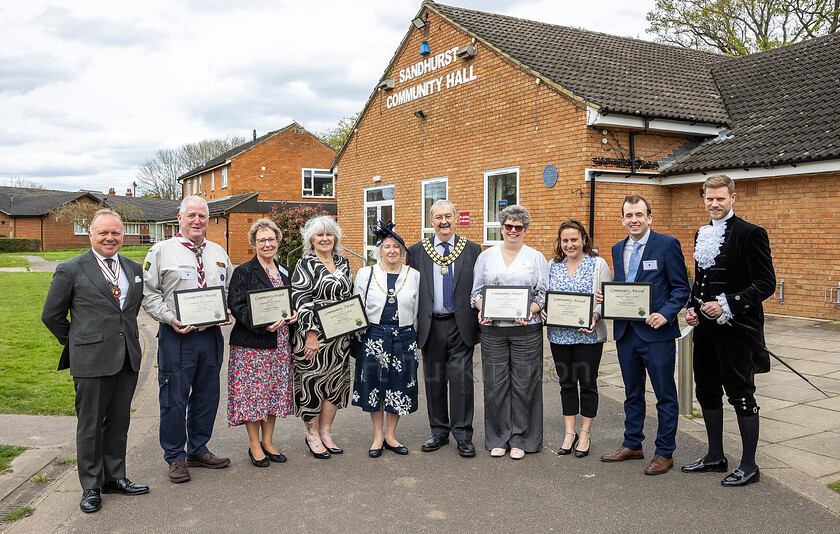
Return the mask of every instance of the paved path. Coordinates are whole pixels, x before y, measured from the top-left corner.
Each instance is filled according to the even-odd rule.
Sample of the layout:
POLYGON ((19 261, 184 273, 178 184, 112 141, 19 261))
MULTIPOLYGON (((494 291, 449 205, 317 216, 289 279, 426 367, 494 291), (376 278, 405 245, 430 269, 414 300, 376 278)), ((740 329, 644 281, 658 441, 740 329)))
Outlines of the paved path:
POLYGON ((60 262, 48 261, 39 256, 29 255, 25 255, 23 256, 29 263, 29 268, 25 267, 8 267, 0 268, 0 272, 54 272, 56 267, 60 262))
MULTIPOLYGON (((721 488, 719 474, 681 474, 677 469, 656 478, 643 475, 644 462, 602 463, 599 456, 621 444, 623 392, 613 345, 608 343, 601 370, 601 405, 593 433, 592 455, 582 459, 554 455, 562 439, 559 389, 550 370, 552 361, 546 352, 544 392, 545 418, 545 450, 519 461, 492 458, 482 450, 482 384, 476 385, 476 459, 461 459, 452 444, 434 453, 421 453, 418 448, 429 433, 424 408, 402 420, 397 435, 412 452, 404 458, 388 452, 376 460, 367 457, 371 433, 369 417, 354 407, 339 411, 333 435, 347 453, 321 461, 306 455, 301 422, 293 418, 278 423, 275 443, 290 461, 263 470, 252 467, 247 458, 247 442, 243 428, 226 428, 224 395, 210 449, 233 459, 231 467, 220 471, 193 469, 190 484, 169 484, 157 437, 158 409, 152 356, 145 359, 129 437, 128 476, 152 487, 150 495, 136 497, 104 495, 102 512, 86 516, 77 509, 80 493, 75 469, 65 474, 35 501, 36 514, 5 527, 11 532, 134 532, 145 527, 160 532, 302 531, 345 532, 380 529, 392 531, 575 531, 646 532, 687 531, 836 532, 840 527, 840 496, 824 486, 840 478, 840 328, 837 324, 785 318, 768 319, 768 344, 827 391, 833 398, 823 400, 790 372, 778 366, 759 380, 762 428, 759 458, 763 481, 745 488, 721 488)), ((702 419, 681 419, 675 464, 689 463, 705 452, 702 419)), ((727 419, 727 452, 734 462, 739 456, 736 424, 727 419)), ((154 354, 154 324, 141 311, 146 354, 154 354)), ((72 431, 66 420, 52 438, 45 430, 41 438, 72 445, 72 431)), ((649 419, 646 427, 652 441, 656 423, 649 419)), ((0 416, 0 428, 6 429, 7 416, 0 416)), ((652 443, 645 443, 648 457, 652 454, 652 443)))

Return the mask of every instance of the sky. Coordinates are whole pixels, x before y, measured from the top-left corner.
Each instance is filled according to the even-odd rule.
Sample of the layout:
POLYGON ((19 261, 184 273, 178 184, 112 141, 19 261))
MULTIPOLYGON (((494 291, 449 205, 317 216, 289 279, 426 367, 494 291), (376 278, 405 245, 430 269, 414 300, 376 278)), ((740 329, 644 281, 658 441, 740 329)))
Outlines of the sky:
MULTIPOLYGON (((175 148, 186 143, 231 135, 250 138, 254 129, 259 136, 295 121, 315 133, 334 127, 339 120, 361 110, 421 6, 421 0, 252 0, 240 3, 220 0, 143 0, 137 3, 96 0, 53 1, 30 0, 0 4, 0 185, 24 182, 62 190, 92 189, 107 192, 111 186, 122 196, 133 185, 137 168, 160 148, 175 148)), ((647 40, 645 16, 656 0, 587 0, 445 0, 444 4, 647 40)))

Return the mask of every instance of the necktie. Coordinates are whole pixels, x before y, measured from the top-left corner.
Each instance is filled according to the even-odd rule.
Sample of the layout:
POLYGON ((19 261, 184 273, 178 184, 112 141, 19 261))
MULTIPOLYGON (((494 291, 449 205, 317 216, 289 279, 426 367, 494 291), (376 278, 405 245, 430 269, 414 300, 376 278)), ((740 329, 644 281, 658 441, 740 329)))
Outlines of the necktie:
POLYGON ((640 251, 641 243, 637 242, 633 242, 633 250, 631 254, 627 276, 627 282, 635 282, 638 271, 641 261, 641 256, 640 251))
POLYGON ((105 261, 107 265, 112 272, 112 273, 116 274, 115 267, 115 260, 111 258, 106 258, 105 261))
MULTIPOLYGON (((443 305, 445 309, 450 310, 454 309, 453 290, 454 280, 451 266, 447 269, 446 274, 442 275, 443 281, 443 305)), ((443 257, 450 255, 449 242, 440 242, 444 249, 443 257)))
POLYGON ((196 247, 193 243, 189 242, 183 242, 182 240, 182 244, 195 253, 196 257, 197 267, 197 280, 199 287, 206 287, 205 277, 202 257, 203 253, 204 243, 196 247))

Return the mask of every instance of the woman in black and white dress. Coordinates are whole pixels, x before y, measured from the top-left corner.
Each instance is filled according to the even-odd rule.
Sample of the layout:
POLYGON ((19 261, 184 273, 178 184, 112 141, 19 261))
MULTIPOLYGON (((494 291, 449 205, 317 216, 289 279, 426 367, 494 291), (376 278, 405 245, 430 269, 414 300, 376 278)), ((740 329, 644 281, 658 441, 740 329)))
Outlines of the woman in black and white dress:
POLYGON ((320 216, 309 219, 301 231, 305 254, 296 265, 292 280, 292 303, 298 314, 298 325, 293 339, 294 363, 294 387, 296 415, 302 418, 306 426, 306 443, 315 458, 329 458, 331 454, 340 454, 344 451, 335 444, 330 433, 337 409, 347 406, 350 390, 349 353, 350 349, 350 335, 345 335, 326 341, 314 313, 314 306, 340 301, 352 296, 351 272, 347 258, 341 255, 341 228, 331 216, 320 216))

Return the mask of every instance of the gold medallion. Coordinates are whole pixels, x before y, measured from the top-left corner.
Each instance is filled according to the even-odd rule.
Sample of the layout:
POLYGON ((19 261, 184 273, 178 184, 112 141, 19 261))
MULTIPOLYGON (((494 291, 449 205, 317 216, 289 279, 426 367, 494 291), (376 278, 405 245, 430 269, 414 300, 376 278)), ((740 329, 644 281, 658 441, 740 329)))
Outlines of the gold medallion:
POLYGON ((440 270, 440 274, 444 276, 446 276, 449 272, 448 266, 444 265, 445 266, 441 266, 440 270))
POLYGON ((121 295, 121 290, 118 286, 114 286, 111 290, 115 298, 119 299, 121 295))

